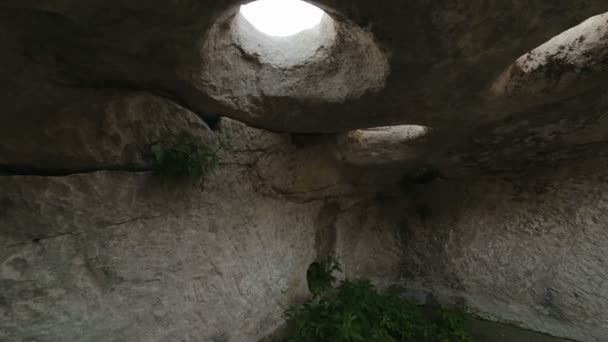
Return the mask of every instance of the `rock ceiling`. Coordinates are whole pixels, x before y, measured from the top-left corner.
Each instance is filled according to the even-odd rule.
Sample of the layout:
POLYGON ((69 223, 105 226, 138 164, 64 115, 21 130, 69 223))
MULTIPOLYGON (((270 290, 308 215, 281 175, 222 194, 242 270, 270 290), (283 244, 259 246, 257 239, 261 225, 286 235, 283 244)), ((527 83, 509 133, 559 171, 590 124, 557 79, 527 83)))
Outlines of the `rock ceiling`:
MULTIPOLYGON (((7 138, 2 155, 8 155, 22 136, 41 137, 37 144, 46 144, 39 129, 66 120, 88 121, 102 111, 108 92, 145 91, 168 99, 200 116, 211 125, 223 115, 253 126, 279 132, 342 134, 354 129, 396 125, 418 125, 430 128, 422 140, 404 139, 408 152, 402 161, 463 170, 515 170, 532 165, 552 165, 590 154, 605 153, 608 134, 608 13, 606 0, 498 1, 365 1, 329 0, 313 2, 331 15, 336 35, 331 46, 316 61, 294 68, 272 68, 239 47, 227 43, 237 17, 239 1, 159 0, 108 1, 96 0, 67 0, 57 1, 9 0, 0 5, 0 39, 3 43, 1 80, 4 113, 0 118, 0 133, 7 138), (236 83, 224 83, 231 74, 236 83)), ((19 164, 6 157, 1 165, 19 164)))

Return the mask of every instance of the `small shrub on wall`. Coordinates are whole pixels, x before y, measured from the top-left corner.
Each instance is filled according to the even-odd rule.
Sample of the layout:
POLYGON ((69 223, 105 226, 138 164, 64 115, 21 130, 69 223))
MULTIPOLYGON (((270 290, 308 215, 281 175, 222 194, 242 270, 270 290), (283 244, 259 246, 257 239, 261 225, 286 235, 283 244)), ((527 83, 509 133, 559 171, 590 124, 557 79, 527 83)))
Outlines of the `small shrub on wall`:
POLYGON ((197 137, 187 134, 182 134, 174 141, 166 141, 155 144, 151 148, 151 154, 153 159, 154 173, 164 179, 189 179, 195 182, 204 181, 205 177, 218 166, 220 161, 217 150, 207 145, 197 137))

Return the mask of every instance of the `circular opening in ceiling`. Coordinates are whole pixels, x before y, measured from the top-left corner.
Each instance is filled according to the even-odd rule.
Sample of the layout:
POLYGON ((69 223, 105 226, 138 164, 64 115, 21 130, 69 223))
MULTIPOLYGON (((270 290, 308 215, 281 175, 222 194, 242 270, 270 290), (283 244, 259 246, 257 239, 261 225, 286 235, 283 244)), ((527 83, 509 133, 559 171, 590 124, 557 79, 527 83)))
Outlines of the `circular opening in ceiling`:
POLYGON ((266 21, 281 19, 280 23, 296 21, 290 16, 296 13, 296 18, 303 17, 306 11, 293 6, 291 13, 271 7, 265 14, 252 18, 246 6, 277 3, 285 8, 288 3, 304 3, 298 0, 262 0, 254 2, 243 0, 244 6, 230 6, 206 31, 200 45, 201 69, 194 77, 198 88, 203 90, 216 103, 239 120, 284 130, 304 132, 326 119, 327 113, 319 110, 322 105, 343 103, 377 93, 384 87, 390 70, 387 52, 378 43, 370 31, 359 26, 334 9, 321 10, 305 2, 304 5, 314 9, 315 16, 301 24, 285 28, 275 22, 271 25, 266 21), (268 24, 274 28, 264 28, 261 24, 268 24))
POLYGON ((296 0, 258 0, 242 6, 241 5, 240 12, 246 20, 259 31, 270 36, 281 37, 286 37, 291 36, 319 25, 324 14, 324 11, 304 1, 296 0))
POLYGON ((322 10, 304 1, 298 0, 258 0, 242 6, 233 23, 233 29, 235 42, 250 59, 271 67, 281 69, 286 69, 304 64, 309 64, 327 57, 330 49, 334 44, 336 34, 333 19, 322 10))

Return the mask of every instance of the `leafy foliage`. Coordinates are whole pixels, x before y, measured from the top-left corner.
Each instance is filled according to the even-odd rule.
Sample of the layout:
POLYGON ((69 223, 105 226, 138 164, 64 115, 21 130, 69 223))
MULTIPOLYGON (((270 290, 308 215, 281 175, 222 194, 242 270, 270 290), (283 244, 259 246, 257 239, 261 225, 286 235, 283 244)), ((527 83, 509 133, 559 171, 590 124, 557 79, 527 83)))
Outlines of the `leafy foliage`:
POLYGON ((199 139, 191 135, 183 134, 174 142, 164 142, 153 145, 151 149, 154 165, 154 170, 156 174, 165 179, 181 179, 188 178, 195 182, 203 180, 209 173, 219 165, 220 160, 217 151, 206 145, 199 139))
POLYGON ((286 312, 287 320, 287 332, 284 342, 353 342, 358 341, 385 342, 473 342, 464 327, 465 316, 460 312, 438 308, 422 308, 394 294, 380 294, 369 281, 360 280, 352 281, 346 280, 333 292, 327 292, 324 296, 313 299, 301 305, 293 306, 286 312))
POLYGON ((325 260, 320 262, 315 262, 311 264, 307 271, 307 280, 309 289, 315 298, 324 294, 328 291, 331 290, 337 280, 333 272, 341 271, 341 267, 337 260, 332 255, 325 260))

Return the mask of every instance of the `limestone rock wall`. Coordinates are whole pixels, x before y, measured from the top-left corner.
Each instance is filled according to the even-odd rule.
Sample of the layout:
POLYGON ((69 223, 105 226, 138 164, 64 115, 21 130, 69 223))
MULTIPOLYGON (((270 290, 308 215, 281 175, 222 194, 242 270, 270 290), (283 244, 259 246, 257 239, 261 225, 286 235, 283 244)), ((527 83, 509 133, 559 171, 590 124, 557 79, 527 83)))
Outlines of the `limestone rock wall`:
POLYGON ((464 305, 470 312, 483 318, 578 341, 602 342, 608 339, 608 272, 605 266, 608 253, 608 232, 606 228, 608 201, 608 163, 600 157, 553 169, 539 169, 521 174, 482 176, 466 179, 438 178, 429 184, 390 188, 371 199, 363 199, 351 204, 336 214, 332 224, 335 250, 343 264, 344 276, 351 278, 366 277, 383 287, 398 286, 406 296, 420 303, 435 300, 447 304, 464 305))
POLYGON ((483 178, 467 181, 436 181, 403 207, 410 207, 409 214, 398 224, 402 231, 404 254, 402 268, 402 282, 412 295, 423 298, 430 293, 443 301, 464 303, 483 317, 519 325, 527 328, 581 341, 606 341, 608 337, 608 271, 605 266, 608 249, 607 210, 608 206, 607 165, 604 160, 582 162, 541 175, 520 175, 515 179, 483 178))
POLYGON ((359 184, 357 191, 327 165, 311 157, 313 151, 293 149, 287 137, 255 130, 231 121, 223 121, 216 134, 243 138, 235 141, 235 151, 201 188, 187 183, 164 183, 148 172, 103 171, 62 176, 0 176, 0 236, 3 246, 0 256, 0 336, 2 340, 163 341, 177 339, 188 341, 208 340, 255 341, 271 332, 282 323, 281 313, 288 305, 307 296, 305 270, 314 259, 335 252, 344 264, 345 277, 369 277, 381 286, 401 285, 409 296, 423 300, 429 293, 443 302, 462 303, 483 317, 581 341, 602 341, 607 336, 605 255, 608 248, 605 242, 606 162, 595 160, 541 174, 513 178, 485 177, 468 180, 440 180, 406 191, 375 186, 377 193, 359 184), (306 160, 324 171, 314 174, 303 167, 306 160), (282 177, 265 177, 283 169, 282 177))
POLYGON ((145 93, 120 93, 107 97, 102 92, 65 110, 57 112, 43 125, 23 125, 12 131, 5 125, 4 141, 31 141, 31 144, 3 144, 2 161, 7 173, 0 175, 0 341, 256 341, 274 331, 283 321, 283 311, 290 305, 308 296, 305 274, 310 263, 331 252, 335 245, 324 246, 320 227, 330 227, 334 215, 344 206, 372 195, 375 184, 355 186, 344 176, 338 165, 314 147, 300 149, 293 144, 289 136, 251 128, 229 119, 221 119, 212 130, 194 114, 169 100, 145 93), (153 174, 146 154, 152 143, 172 138, 186 131, 213 145, 220 140, 230 145, 230 150, 221 150, 221 164, 202 185, 186 181, 164 181, 153 174))
POLYGON ((333 57, 299 68, 277 69, 250 56, 227 35, 242 1, 80 0, 45 1, 7 0, 0 10, 0 90, 0 341, 255 341, 281 325, 283 309, 306 296, 305 272, 312 261, 336 252, 348 277, 368 277, 382 286, 401 285, 408 295, 424 300, 429 293, 445 302, 462 302, 484 317, 582 341, 608 341, 608 273, 605 269, 606 241, 606 163, 598 158, 608 155, 606 73, 607 2, 603 0, 509 1, 312 1, 327 12, 338 30, 333 57), (233 147, 221 153, 222 164, 203 185, 163 182, 150 173, 149 146, 185 131, 212 145, 224 140, 233 147), (435 182, 404 189, 397 184, 404 175, 426 167, 441 170, 435 182), (363 64, 376 72, 363 77, 355 72, 363 64), (536 167, 557 167, 537 173, 536 167))
POLYGON ((2 298, 0 305, 0 338, 4 341, 172 341, 198 341, 224 337, 236 341, 254 341, 276 327, 286 306, 307 292, 304 276, 308 265, 315 257, 313 223, 319 204, 298 205, 256 196, 246 183, 247 175, 240 169, 219 173, 213 180, 221 184, 221 190, 163 186, 148 174, 104 172, 63 177, 2 177, 2 245, 0 279, 2 298))
POLYGON ((323 246, 321 227, 331 227, 332 216, 360 196, 338 182, 330 167, 325 166, 323 172, 313 173, 303 165, 320 166, 310 154, 297 152, 286 136, 253 129, 229 120, 223 120, 214 134, 230 141, 233 149, 222 156, 222 165, 200 186, 191 183, 162 181, 150 172, 100 171, 58 176, 0 176, 0 341, 256 341, 276 329, 282 322, 282 313, 290 305, 308 296, 305 274, 310 263, 332 251, 333 245, 323 246), (330 206, 326 203, 329 194, 333 194, 330 206))

